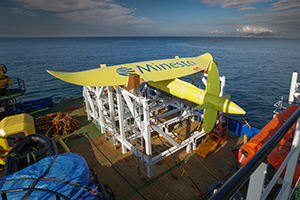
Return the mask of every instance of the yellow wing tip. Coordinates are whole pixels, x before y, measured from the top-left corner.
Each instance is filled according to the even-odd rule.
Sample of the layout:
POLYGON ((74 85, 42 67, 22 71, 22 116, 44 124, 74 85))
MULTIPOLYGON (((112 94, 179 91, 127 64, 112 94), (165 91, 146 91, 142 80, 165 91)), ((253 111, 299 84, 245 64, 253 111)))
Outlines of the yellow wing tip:
POLYGON ((55 71, 47 70, 45 71, 47 72, 52 75, 53 75, 53 72, 55 71))
POLYGON ((58 72, 50 70, 46 70, 48 73, 56 77, 57 77, 57 74, 56 73, 58 72))
POLYGON ((75 74, 77 73, 69 72, 62 72, 56 71, 46 70, 48 73, 57 78, 63 81, 74 84, 82 86, 83 86, 87 85, 85 84, 79 79, 78 78, 76 75, 74 78, 73 74, 77 75, 75 74), (70 76, 71 74, 71 78, 70 76))
POLYGON ((52 71, 50 70, 46 70, 49 74, 57 78, 65 81, 63 78, 58 75, 59 74, 63 72, 52 71))

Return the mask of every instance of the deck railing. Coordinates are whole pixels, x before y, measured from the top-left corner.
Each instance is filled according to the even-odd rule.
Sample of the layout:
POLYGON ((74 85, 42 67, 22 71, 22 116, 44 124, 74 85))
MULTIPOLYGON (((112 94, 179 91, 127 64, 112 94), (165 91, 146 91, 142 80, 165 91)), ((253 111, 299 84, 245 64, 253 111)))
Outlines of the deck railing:
POLYGON ((243 186, 246 181, 250 178, 247 194, 247 200, 251 200, 266 199, 269 193, 273 187, 284 168, 287 167, 284 179, 281 187, 277 194, 276 199, 282 199, 287 200, 291 192, 291 187, 295 170, 296 168, 299 155, 300 137, 300 106, 290 117, 278 130, 261 148, 253 157, 230 178, 217 192, 214 196, 210 197, 204 197, 204 199, 218 200, 222 199, 223 200, 229 199, 243 186), (297 120, 298 120, 292 145, 290 152, 273 178, 262 193, 264 182, 267 165, 265 162, 268 156, 280 141, 284 137, 288 131, 297 120))

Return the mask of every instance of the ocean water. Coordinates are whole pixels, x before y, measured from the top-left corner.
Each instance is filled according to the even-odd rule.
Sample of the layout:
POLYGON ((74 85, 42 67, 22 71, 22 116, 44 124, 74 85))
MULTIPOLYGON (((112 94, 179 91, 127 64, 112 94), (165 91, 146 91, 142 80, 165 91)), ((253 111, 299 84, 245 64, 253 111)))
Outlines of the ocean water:
MULTIPOLYGON (((289 91, 292 72, 300 69, 300 39, 240 38, 186 37, 110 37, 88 38, 0 38, 0 62, 6 65, 8 69, 6 76, 24 78, 27 91, 22 97, 22 101, 50 96, 57 97, 76 92, 80 95, 83 87, 70 84, 57 79, 46 72, 47 69, 52 70, 72 72, 97 68, 102 62, 109 66, 119 64, 159 59, 173 58, 174 56, 185 57, 192 57, 207 53, 211 53, 218 65, 220 74, 226 77, 225 93, 231 95, 231 99, 247 112, 244 118, 253 126, 263 127, 272 117, 274 108, 273 104, 277 102, 276 97, 282 94, 287 100, 289 91)), ((242 120, 240 116, 234 116, 237 120, 242 120)))

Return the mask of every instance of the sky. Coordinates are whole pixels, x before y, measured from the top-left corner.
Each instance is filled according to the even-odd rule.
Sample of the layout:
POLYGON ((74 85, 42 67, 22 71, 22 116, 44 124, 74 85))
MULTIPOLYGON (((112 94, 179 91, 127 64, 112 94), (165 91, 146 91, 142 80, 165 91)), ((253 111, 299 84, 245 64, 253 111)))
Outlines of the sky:
POLYGON ((1 0, 0 5, 0 37, 87 37, 110 36, 218 36, 231 37, 235 36, 252 37, 300 37, 300 0, 1 0))

